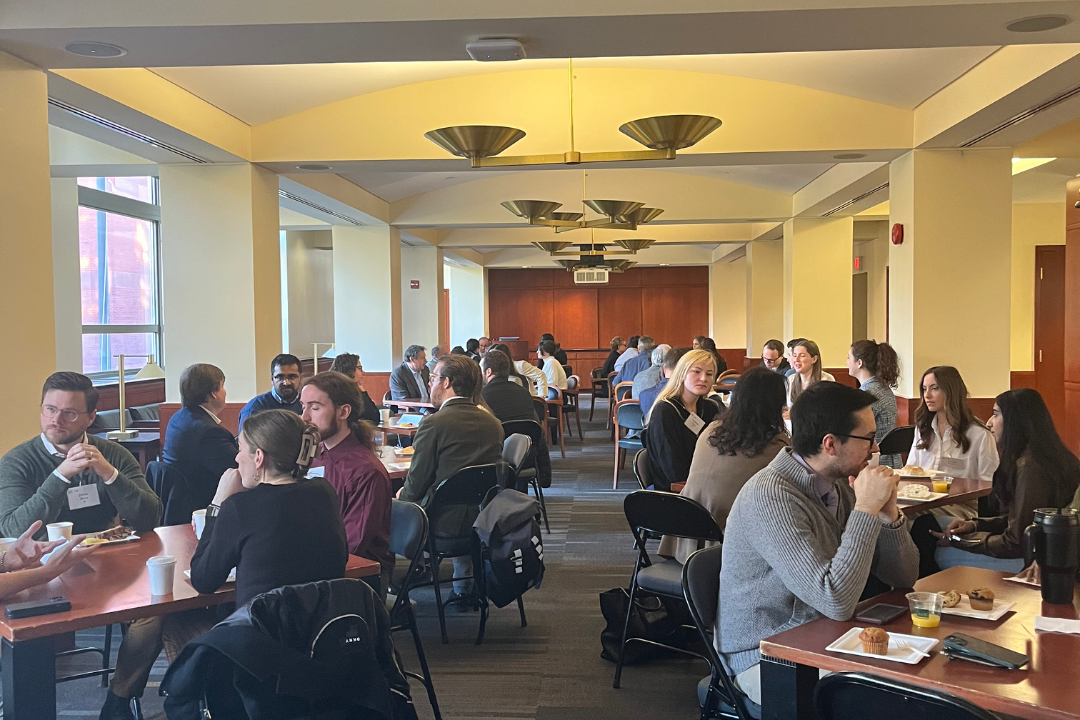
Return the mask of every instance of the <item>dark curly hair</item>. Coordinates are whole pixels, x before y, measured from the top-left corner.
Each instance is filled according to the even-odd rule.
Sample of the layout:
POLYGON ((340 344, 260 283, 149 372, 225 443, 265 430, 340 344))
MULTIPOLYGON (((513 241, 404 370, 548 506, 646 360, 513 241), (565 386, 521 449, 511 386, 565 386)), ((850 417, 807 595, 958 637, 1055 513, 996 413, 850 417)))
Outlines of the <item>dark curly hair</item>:
POLYGON ((741 375, 733 392, 730 408, 708 438, 708 442, 722 455, 734 455, 740 452, 748 457, 760 455, 768 444, 779 434, 786 432, 783 416, 783 409, 786 404, 786 383, 783 377, 767 368, 755 367, 746 371, 741 375))

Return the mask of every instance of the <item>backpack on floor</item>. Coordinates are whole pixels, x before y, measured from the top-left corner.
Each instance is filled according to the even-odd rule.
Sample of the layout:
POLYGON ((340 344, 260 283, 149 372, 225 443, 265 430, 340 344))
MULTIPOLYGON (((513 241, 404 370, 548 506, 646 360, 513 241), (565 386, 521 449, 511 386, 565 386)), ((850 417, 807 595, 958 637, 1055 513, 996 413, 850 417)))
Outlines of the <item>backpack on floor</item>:
POLYGON ((515 601, 530 588, 539 587, 544 574, 543 551, 539 521, 539 503, 526 494, 510 489, 492 488, 498 493, 489 497, 473 525, 480 542, 486 597, 497 607, 501 608, 515 601))

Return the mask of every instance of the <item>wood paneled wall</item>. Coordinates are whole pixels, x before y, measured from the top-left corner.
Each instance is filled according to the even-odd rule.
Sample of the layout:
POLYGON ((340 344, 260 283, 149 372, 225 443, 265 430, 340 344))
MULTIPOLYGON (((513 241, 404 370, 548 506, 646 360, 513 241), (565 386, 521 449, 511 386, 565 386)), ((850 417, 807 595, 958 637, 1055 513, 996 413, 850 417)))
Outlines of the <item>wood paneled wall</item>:
MULTIPOLYGON (((151 380, 129 381, 125 382, 125 403, 127 408, 160 403, 165 401, 165 379, 153 379, 151 380)), ((98 386, 99 396, 97 411, 117 410, 119 406, 119 383, 98 386)))
POLYGON ((572 274, 560 269, 493 269, 488 271, 489 326, 491 337, 516 336, 534 347, 543 333, 551 332, 564 349, 604 349, 613 336, 651 335, 659 343, 687 346, 696 335, 708 334, 709 312, 709 272, 706 266, 633 268, 621 274, 611 274, 609 284, 601 286, 575 286, 572 274))
POLYGON ((1064 379, 1065 413, 1066 420, 1062 429, 1063 439, 1074 453, 1080 451, 1080 210, 1074 206, 1080 198, 1080 179, 1073 179, 1067 182, 1066 207, 1065 349, 1064 379))

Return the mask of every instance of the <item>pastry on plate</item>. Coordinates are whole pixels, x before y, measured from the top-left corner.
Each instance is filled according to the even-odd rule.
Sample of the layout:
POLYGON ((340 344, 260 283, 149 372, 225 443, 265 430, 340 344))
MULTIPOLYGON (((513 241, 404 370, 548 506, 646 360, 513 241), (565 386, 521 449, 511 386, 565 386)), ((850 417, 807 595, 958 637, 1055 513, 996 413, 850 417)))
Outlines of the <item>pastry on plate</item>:
POLYGON ((968 594, 970 606, 975 610, 979 610, 984 611, 993 609, 995 595, 992 590, 984 588, 977 588, 971 590, 968 594))
POLYGON ((956 607, 959 603, 962 596, 957 590, 951 590, 945 593, 942 593, 944 607, 949 608, 956 607))
POLYGON ((929 499, 931 495, 930 490, 924 485, 917 483, 910 483, 898 489, 897 493, 897 497, 903 499, 929 499))
POLYGON ((874 627, 864 629, 860 634, 859 638, 862 645, 863 652, 879 655, 886 655, 888 650, 889 642, 889 636, 887 632, 880 628, 874 627))
POLYGON ((926 476, 928 472, 920 466, 913 466, 909 465, 901 468, 897 473, 901 475, 914 476, 926 476))

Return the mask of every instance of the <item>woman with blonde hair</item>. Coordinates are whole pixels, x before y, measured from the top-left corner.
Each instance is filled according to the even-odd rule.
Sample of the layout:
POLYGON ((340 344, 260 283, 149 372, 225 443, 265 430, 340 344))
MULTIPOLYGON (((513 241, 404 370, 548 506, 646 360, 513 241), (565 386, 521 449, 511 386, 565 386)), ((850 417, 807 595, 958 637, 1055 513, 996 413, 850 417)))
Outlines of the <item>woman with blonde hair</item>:
POLYGON ((669 490, 672 483, 685 482, 688 476, 698 436, 722 411, 719 405, 707 396, 715 381, 717 369, 714 354, 700 349, 687 352, 679 361, 674 371, 647 415, 643 440, 648 456, 653 487, 658 490, 669 490))
POLYGON ((820 381, 835 381, 834 377, 830 373, 822 371, 820 351, 818 346, 814 341, 802 339, 793 348, 791 354, 791 362, 794 372, 787 378, 787 404, 789 408, 802 391, 820 381))

